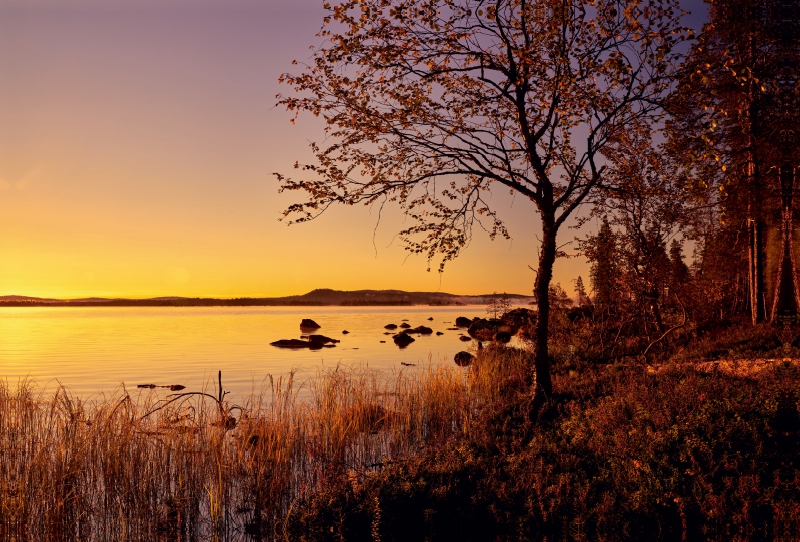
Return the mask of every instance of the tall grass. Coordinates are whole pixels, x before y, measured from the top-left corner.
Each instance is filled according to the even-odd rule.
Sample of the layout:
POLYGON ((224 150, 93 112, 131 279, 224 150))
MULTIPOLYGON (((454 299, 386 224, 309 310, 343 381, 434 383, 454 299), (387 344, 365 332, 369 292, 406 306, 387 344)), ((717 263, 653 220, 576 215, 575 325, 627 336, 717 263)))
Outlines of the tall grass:
POLYGON ((76 539, 84 540, 217 539, 284 539, 294 504, 305 496, 346 480, 356 481, 388 465, 466 434, 480 405, 490 404, 497 385, 494 381, 496 368, 479 371, 433 365, 421 370, 391 373, 339 368, 321 372, 301 399, 301 385, 292 373, 266 382, 263 389, 247 398, 241 406, 231 404, 219 389, 199 393, 186 390, 166 396, 148 390, 132 392, 122 389, 112 395, 85 401, 62 388, 48 394, 27 380, 14 387, 0 381, 0 507, 4 534, 31 540, 76 539))

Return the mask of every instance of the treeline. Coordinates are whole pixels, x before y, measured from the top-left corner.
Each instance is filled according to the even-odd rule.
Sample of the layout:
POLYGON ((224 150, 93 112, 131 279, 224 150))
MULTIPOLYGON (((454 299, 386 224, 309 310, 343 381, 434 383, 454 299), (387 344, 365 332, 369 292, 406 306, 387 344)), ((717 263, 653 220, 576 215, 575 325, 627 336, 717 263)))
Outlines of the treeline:
POLYGON ((167 300, 149 299, 138 300, 134 299, 115 299, 100 301, 61 301, 51 302, 29 301, 10 301, 0 302, 0 307, 141 307, 178 307, 211 306, 325 306, 325 302, 313 300, 283 300, 248 298, 226 299, 202 298, 189 298, 185 299, 171 299, 167 300))
POLYGON ((599 224, 597 232, 580 241, 581 252, 591 263, 590 291, 576 284, 577 304, 591 306, 594 323, 591 340, 596 356, 608 359, 628 355, 648 355, 667 350, 716 330, 796 317, 798 303, 793 195, 800 129, 800 13, 793 2, 728 0, 710 3, 710 18, 688 54, 670 96, 660 145, 647 129, 633 127, 615 138, 608 154, 610 164, 606 180, 594 199, 592 214, 584 219, 599 224))

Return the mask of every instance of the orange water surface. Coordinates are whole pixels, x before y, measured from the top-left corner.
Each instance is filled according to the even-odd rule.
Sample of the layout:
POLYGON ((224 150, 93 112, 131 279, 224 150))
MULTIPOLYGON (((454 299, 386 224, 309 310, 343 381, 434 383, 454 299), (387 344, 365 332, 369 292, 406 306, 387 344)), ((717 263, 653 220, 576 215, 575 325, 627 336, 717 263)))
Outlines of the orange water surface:
POLYGON ((74 393, 83 396, 113 392, 123 385, 129 388, 145 383, 162 385, 181 384, 190 389, 201 389, 222 372, 224 388, 239 396, 260 390, 268 375, 278 376, 297 369, 300 378, 313 378, 319 370, 341 364, 380 370, 415 370, 402 364, 452 363, 452 356, 470 345, 459 340, 460 331, 447 330, 458 316, 485 316, 485 306, 434 307, 413 306, 409 307, 121 307, 39 308, 17 307, 0 309, 0 376, 14 386, 21 379, 33 379, 38 387, 53 388, 61 384, 74 393), (323 327, 318 332, 342 341, 334 348, 313 351, 279 349, 269 345, 274 340, 300 337, 299 324, 302 318, 312 318, 323 327), (395 346, 383 326, 389 323, 401 324, 405 318, 411 326, 426 325, 445 335, 415 336, 417 341, 402 350, 395 346))

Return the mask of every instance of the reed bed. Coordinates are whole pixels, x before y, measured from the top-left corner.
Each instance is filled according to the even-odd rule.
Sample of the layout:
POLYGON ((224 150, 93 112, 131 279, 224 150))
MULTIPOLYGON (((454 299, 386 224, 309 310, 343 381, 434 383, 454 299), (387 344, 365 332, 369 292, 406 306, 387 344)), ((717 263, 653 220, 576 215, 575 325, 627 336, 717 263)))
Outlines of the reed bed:
POLYGON ((85 401, 62 388, 46 394, 34 382, 0 383, 0 524, 6 538, 25 540, 77 539, 82 540, 288 540, 287 525, 296 501, 347 479, 356 481, 384 467, 467 434, 477 412, 497 394, 490 354, 481 370, 431 365, 418 370, 389 373, 342 367, 323 371, 310 383, 297 383, 294 373, 267 381, 260 393, 254 393, 239 406, 229 402, 220 384, 201 392, 183 390, 168 394, 122 388, 112 395, 85 401))

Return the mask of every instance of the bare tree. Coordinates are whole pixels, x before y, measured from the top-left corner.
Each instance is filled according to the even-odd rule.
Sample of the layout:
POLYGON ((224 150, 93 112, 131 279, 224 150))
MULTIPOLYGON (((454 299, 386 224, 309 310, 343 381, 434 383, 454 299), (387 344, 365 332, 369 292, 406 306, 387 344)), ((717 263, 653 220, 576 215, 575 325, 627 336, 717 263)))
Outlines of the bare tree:
POLYGON ((317 163, 295 166, 306 173, 300 181, 277 173, 282 189, 305 192, 304 201, 289 206, 284 214, 296 223, 319 217, 331 204, 398 204, 415 222, 400 233, 408 251, 427 255, 429 261, 441 256, 440 270, 467 245, 476 222, 493 237, 510 235, 485 195, 492 189, 507 190, 528 200, 540 218, 541 236, 535 292, 539 309, 534 347, 537 390, 548 396, 552 390, 548 352, 549 290, 557 249, 557 232, 603 178, 605 145, 624 127, 657 122, 678 61, 676 45, 686 36, 678 21, 682 13, 676 0, 354 0, 325 6, 329 11, 319 36, 326 39, 300 74, 281 77, 300 94, 279 97, 279 103, 295 112, 306 111, 325 119, 330 143, 323 147, 311 144, 317 163))
POLYGON ((511 310, 511 302, 508 298, 505 292, 500 296, 498 296, 497 292, 494 292, 487 305, 486 312, 492 315, 493 318, 497 318, 502 316, 506 313, 511 310))

